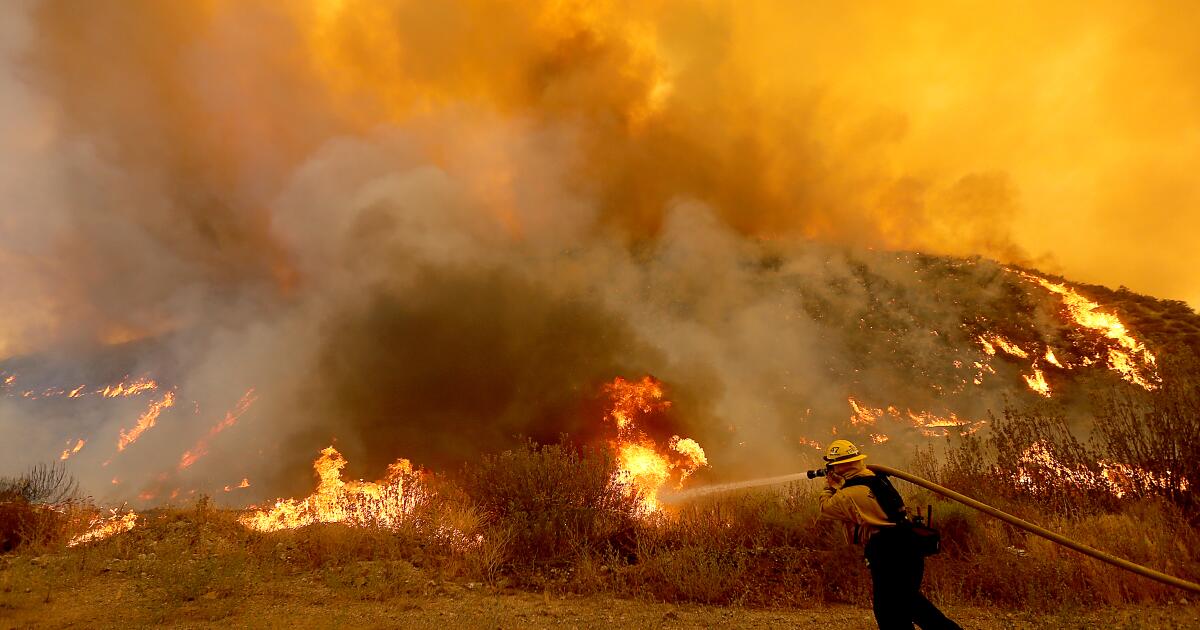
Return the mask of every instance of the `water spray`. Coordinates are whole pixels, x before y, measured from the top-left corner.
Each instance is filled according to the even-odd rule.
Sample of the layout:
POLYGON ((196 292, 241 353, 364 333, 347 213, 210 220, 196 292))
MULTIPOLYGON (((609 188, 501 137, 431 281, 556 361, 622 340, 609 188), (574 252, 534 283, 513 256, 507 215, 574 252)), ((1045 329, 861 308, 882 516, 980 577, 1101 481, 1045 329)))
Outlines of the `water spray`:
MULTIPOLYGON (((1200 584, 1181 579, 1109 554, 1072 540, 1054 532, 1009 514, 977 500, 912 474, 886 466, 870 464, 866 467, 874 472, 902 479, 997 518, 1028 532, 1101 561, 1165 584, 1196 593, 1200 593, 1200 584)), ((740 489, 780 484, 807 478, 812 479, 826 476, 827 469, 819 469, 794 474, 709 486, 678 493, 671 496, 674 501, 710 494, 740 489)))

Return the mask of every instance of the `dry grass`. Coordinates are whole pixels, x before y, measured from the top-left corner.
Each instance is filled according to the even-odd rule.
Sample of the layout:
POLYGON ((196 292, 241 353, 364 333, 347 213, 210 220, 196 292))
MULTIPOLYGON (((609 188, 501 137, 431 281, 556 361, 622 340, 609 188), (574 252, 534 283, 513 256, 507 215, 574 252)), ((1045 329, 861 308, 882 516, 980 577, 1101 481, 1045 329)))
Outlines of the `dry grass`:
MULTIPOLYGON (((234 512, 212 509, 204 499, 187 508, 147 511, 135 530, 78 548, 63 548, 65 537, 82 525, 83 507, 72 517, 54 511, 54 535, 27 536, 18 551, 4 556, 0 581, 0 611, 40 593, 47 601, 95 579, 118 579, 147 603, 145 623, 196 617, 209 621, 233 614, 247 594, 300 583, 355 601, 383 601, 441 592, 449 583, 496 590, 511 587, 550 594, 610 595, 666 602, 801 608, 869 604, 868 579, 859 550, 846 543, 840 526, 817 519, 816 481, 769 492, 750 492, 700 500, 645 519, 635 516, 636 499, 611 480, 611 456, 601 452, 533 445, 491 458, 464 472, 460 480, 430 479, 431 499, 416 506, 408 522, 397 531, 324 524, 271 534, 243 528, 234 512)), ((968 509, 912 491, 909 505, 936 503, 933 519, 944 535, 944 553, 928 561, 926 590, 938 604, 981 606, 1013 610, 1065 611, 1100 605, 1158 604, 1179 599, 1181 593, 1059 548, 968 509)), ((989 443, 968 441, 942 459, 920 454, 913 469, 1083 542, 1186 579, 1200 578, 1200 537, 1186 509, 1166 496, 1099 497, 1093 489, 1057 487, 1049 477, 1045 491, 1014 488, 986 453, 989 443)), ((1020 428, 1000 428, 996 441, 1028 437, 1020 428)))

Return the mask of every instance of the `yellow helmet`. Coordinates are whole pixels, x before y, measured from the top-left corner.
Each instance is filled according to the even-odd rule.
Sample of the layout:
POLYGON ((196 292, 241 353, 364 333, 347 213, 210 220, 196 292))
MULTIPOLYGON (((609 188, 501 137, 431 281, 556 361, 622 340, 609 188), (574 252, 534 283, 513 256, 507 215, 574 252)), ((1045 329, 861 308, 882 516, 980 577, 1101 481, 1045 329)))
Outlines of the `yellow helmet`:
POLYGON ((838 464, 857 461, 865 459, 867 456, 859 451, 855 445, 847 440, 841 439, 833 441, 829 446, 826 455, 822 458, 829 464, 838 464))

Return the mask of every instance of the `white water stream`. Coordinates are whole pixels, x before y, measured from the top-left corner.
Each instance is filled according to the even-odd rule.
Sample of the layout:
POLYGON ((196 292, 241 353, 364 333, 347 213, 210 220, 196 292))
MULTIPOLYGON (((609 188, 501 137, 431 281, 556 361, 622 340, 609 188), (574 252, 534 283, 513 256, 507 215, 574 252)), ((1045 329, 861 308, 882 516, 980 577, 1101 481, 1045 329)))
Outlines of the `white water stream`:
POLYGON ((782 484, 794 481, 807 479, 805 472, 734 482, 710 485, 672 492, 661 492, 658 499, 664 503, 678 503, 708 495, 742 489, 782 484))

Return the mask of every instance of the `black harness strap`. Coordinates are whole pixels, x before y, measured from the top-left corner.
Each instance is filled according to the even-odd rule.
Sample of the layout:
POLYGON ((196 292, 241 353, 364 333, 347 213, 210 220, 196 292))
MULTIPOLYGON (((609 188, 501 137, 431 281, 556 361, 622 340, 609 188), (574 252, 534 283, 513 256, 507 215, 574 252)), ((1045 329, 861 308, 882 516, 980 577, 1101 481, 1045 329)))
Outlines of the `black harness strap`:
POLYGON ((858 486, 867 486, 891 523, 899 524, 907 521, 907 515, 905 511, 903 499, 898 492, 892 485, 889 478, 882 474, 864 475, 848 479, 843 483, 843 488, 858 486))

